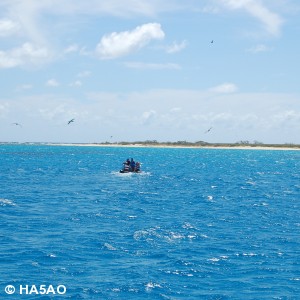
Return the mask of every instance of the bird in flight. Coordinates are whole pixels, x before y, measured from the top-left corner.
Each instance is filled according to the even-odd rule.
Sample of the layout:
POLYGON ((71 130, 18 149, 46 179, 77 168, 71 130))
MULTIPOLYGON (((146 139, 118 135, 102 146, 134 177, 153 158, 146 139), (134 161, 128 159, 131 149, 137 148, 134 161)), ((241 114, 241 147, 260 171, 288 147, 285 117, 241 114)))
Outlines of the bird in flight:
POLYGON ((207 133, 211 131, 212 127, 209 128, 209 129, 204 132, 205 133, 207 133))
POLYGON ((214 40, 212 40, 211 43, 214 43, 214 40))
POLYGON ((11 124, 14 125, 22 127, 23 126, 19 123, 16 122, 11 124))
POLYGON ((75 119, 74 118, 68 121, 68 125, 73 122, 74 122, 75 119))

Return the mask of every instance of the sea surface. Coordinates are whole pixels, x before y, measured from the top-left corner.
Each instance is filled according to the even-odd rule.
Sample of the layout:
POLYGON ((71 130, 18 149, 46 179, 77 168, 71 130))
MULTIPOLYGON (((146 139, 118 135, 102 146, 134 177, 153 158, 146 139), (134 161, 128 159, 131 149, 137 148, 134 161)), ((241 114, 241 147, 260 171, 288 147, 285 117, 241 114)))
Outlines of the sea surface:
POLYGON ((214 149, 91 147, 35 145, 0 145, 0 299, 186 299, 300 299, 300 151, 214 149), (142 163, 142 174, 119 174, 122 162, 131 157, 142 163))

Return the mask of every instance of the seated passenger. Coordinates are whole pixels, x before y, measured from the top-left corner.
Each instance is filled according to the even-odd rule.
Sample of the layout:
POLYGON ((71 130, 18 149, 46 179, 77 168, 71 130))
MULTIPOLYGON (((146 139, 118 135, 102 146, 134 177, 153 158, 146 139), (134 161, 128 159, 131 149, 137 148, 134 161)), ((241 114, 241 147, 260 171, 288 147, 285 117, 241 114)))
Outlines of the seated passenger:
POLYGON ((136 162, 135 168, 135 172, 139 172, 140 170, 140 162, 136 162))
POLYGON ((130 170, 130 166, 126 163, 124 163, 123 170, 125 172, 129 172, 130 170))
POLYGON ((134 172, 135 170, 136 164, 134 160, 133 159, 132 157, 130 163, 131 171, 134 172))

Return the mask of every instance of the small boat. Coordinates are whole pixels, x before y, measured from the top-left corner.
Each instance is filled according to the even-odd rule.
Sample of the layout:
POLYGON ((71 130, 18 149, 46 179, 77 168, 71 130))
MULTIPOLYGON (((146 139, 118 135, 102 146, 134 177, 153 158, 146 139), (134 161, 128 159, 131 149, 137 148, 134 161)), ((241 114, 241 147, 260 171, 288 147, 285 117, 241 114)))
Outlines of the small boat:
POLYGON ((132 171, 132 170, 127 171, 127 170, 122 169, 118 172, 123 173, 139 173, 143 172, 140 170, 136 170, 132 171))
POLYGON ((120 173, 140 173, 141 171, 141 163, 139 162, 135 162, 131 157, 131 160, 127 159, 123 164, 123 168, 120 171, 120 173))

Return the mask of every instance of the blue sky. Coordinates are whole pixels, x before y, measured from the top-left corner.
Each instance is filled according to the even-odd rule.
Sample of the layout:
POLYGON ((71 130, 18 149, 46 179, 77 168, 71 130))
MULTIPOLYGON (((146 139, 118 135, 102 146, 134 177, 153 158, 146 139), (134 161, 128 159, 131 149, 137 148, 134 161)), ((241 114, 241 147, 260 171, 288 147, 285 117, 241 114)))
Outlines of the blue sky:
POLYGON ((144 0, 112 1, 92 0, 0 0, 0 77, 1 81, 0 104, 0 142, 109 142, 147 140, 170 141, 196 141, 219 142, 257 141, 265 143, 300 143, 300 105, 299 62, 300 2, 295 0, 205 0, 201 1, 185 0, 144 0), (68 120, 75 118, 74 122, 67 126, 68 120))

